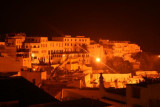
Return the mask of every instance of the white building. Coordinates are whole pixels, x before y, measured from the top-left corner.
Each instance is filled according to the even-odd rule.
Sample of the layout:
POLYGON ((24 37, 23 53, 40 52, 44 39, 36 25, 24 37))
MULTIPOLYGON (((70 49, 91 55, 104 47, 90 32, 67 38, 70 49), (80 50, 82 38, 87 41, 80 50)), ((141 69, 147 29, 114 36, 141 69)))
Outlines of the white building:
POLYGON ((26 37, 25 43, 23 44, 25 44, 25 48, 28 49, 30 49, 31 53, 32 60, 31 62, 35 64, 37 64, 41 62, 47 63, 49 62, 48 51, 48 37, 26 37))

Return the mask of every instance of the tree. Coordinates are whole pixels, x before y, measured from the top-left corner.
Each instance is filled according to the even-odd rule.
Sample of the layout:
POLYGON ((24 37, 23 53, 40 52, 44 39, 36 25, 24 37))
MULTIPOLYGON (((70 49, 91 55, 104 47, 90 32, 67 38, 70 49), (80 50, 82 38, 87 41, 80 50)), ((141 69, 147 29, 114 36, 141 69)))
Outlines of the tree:
POLYGON ((123 58, 119 57, 113 57, 113 58, 106 61, 106 64, 113 69, 118 73, 133 73, 133 68, 132 64, 128 61, 124 61, 123 58))
POLYGON ((159 59, 158 55, 150 53, 143 52, 139 52, 141 53, 134 54, 132 57, 140 62, 140 69, 143 70, 153 70, 160 71, 160 57, 159 59))

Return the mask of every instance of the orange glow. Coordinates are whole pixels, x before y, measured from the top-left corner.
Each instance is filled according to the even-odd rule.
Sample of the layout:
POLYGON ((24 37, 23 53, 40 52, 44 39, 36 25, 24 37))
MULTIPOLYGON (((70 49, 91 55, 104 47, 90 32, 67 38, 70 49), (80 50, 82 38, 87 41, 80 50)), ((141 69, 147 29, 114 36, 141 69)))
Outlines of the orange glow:
POLYGON ((36 71, 35 67, 34 69, 33 67, 33 71, 36 71))
POLYGON ((158 58, 160 58, 160 55, 158 55, 158 58))
POLYGON ((96 62, 100 62, 100 58, 96 58, 96 62))
POLYGON ((33 53, 30 55, 33 57, 36 55, 33 53))

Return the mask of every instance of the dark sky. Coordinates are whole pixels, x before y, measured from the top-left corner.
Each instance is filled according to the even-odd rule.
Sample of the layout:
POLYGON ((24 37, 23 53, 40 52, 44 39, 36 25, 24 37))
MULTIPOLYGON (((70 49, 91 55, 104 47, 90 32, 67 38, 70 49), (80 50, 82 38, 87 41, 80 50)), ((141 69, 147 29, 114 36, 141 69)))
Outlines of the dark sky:
POLYGON ((68 0, 68 2, 55 2, 54 0, 50 0, 50 2, 43 0, 43 2, 34 0, 31 2, 27 0, 25 2, 22 0, 12 0, 9 2, 1 2, 0 5, 0 34, 3 34, 13 32, 26 32, 28 35, 35 34, 50 36, 56 36, 64 34, 79 35, 85 35, 94 39, 96 39, 100 37, 112 40, 129 40, 133 42, 137 43, 141 46, 144 51, 160 53, 160 7, 158 2, 151 2, 140 0, 129 0, 130 2, 118 0, 117 1, 113 0, 108 0, 102 2, 80 1, 73 2, 68 0))

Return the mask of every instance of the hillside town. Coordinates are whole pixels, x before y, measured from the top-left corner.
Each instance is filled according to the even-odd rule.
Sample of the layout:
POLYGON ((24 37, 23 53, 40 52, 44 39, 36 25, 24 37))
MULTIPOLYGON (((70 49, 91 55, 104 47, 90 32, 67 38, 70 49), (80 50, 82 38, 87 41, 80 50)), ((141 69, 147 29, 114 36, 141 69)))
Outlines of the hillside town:
MULTIPOLYGON (((83 36, 76 36, 66 35, 59 37, 52 36, 50 39, 48 36, 29 36, 24 33, 14 33, 10 34, 6 34, 5 41, 0 41, 0 74, 1 80, 5 81, 6 77, 12 81, 7 80, 7 82, 14 82, 14 80, 19 81, 24 81, 22 78, 31 83, 36 87, 41 89, 52 97, 56 99, 55 101, 73 101, 82 98, 88 98, 101 101, 106 103, 111 107, 132 107, 133 104, 136 107, 150 107, 149 104, 155 105, 159 104, 160 96, 157 95, 159 84, 157 85, 154 83, 159 83, 159 74, 158 67, 155 69, 149 69, 149 66, 145 67, 143 61, 139 60, 138 54, 142 56, 143 52, 138 44, 134 43, 130 41, 122 41, 110 40, 99 38, 99 40, 92 40, 92 38, 83 36), (147 93, 152 88, 152 94, 145 98, 142 96, 147 93), (133 90, 134 95, 131 95, 133 90)), ((10 102, 6 104, 18 104, 21 102, 10 102)), ((40 106, 45 106, 46 102, 44 103, 36 103, 40 106)), ((159 60, 159 55, 154 55, 155 60, 159 60)), ((54 103, 47 103, 48 106, 56 104, 54 103)), ((24 84, 18 83, 20 85, 24 84)))

